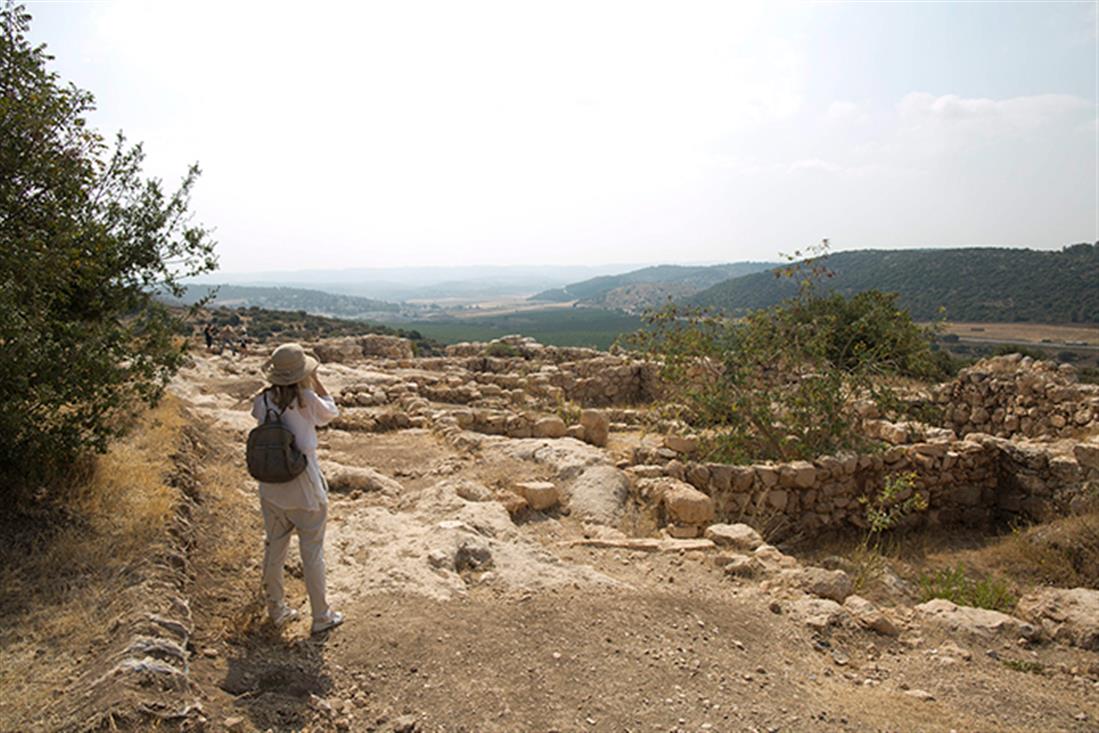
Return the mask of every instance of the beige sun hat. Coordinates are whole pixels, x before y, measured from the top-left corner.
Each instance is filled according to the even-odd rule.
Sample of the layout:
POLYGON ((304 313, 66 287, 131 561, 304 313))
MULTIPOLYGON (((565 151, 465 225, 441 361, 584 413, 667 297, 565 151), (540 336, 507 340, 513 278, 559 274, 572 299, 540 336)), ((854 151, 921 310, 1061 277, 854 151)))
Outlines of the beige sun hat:
POLYGON ((302 381, 317 369, 319 362, 313 357, 308 355, 300 344, 294 343, 289 343, 278 346, 270 357, 264 364, 262 368, 265 375, 273 385, 292 385, 302 381))

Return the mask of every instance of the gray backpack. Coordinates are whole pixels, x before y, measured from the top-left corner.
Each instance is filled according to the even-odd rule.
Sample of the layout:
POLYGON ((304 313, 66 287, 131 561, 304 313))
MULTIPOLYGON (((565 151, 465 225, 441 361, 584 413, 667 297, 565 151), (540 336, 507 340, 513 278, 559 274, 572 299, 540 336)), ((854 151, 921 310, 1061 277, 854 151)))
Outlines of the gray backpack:
POLYGON ((247 439, 246 458, 248 470, 252 477, 263 483, 285 483, 294 479, 306 469, 307 457, 295 446, 293 433, 281 422, 282 412, 276 411, 268 402, 268 395, 264 391, 265 421, 250 432, 247 439))

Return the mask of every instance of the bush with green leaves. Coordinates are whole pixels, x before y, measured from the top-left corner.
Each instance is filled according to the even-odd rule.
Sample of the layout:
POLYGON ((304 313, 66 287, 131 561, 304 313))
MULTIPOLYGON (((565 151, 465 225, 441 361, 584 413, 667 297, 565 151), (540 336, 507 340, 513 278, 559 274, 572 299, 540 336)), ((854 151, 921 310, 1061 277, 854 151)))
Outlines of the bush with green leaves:
MULTIPOLYGON (((794 298, 734 320, 719 314, 672 304, 645 315, 647 327, 630 337, 628 343, 661 365, 661 376, 670 402, 684 406, 680 418, 706 434, 710 457, 732 461, 808 458, 862 445, 855 405, 856 398, 872 398, 890 406, 898 404, 883 376, 933 376, 938 370, 931 350, 932 332, 915 324, 907 313, 897 307, 895 295, 872 291, 849 297, 838 294, 821 294, 814 283, 828 272, 814 261, 794 298)), ((783 273, 792 278, 806 272, 795 267, 783 273)))
POLYGON ((1005 580, 993 577, 981 578, 971 578, 963 564, 959 564, 952 568, 944 568, 934 573, 921 574, 919 581, 921 597, 923 601, 939 598, 948 600, 956 604, 1000 611, 1009 611, 1015 606, 1016 600, 1005 580))
POLYGON ((93 108, 93 95, 64 82, 47 67, 52 57, 28 40, 30 17, 22 7, 9 2, 0 8, 0 314, 0 380, 5 386, 5 399, 0 402, 0 475, 5 476, 4 491, 41 486, 59 475, 88 449, 102 450, 124 424, 123 415, 141 402, 154 403, 183 359, 182 340, 176 336, 177 318, 150 297, 155 290, 181 293, 180 280, 217 267, 209 231, 192 222, 188 212, 191 190, 200 171, 192 166, 174 191, 166 191, 160 181, 142 178, 143 151, 119 135, 112 146, 86 124, 86 116, 93 108))

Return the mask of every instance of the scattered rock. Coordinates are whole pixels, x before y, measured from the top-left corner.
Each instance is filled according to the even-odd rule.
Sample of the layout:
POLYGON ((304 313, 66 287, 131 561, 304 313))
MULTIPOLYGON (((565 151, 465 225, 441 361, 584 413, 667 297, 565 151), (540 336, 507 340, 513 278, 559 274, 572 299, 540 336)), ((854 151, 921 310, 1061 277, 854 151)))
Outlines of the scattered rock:
POLYGON ((720 547, 728 547, 741 550, 754 550, 763 544, 763 539, 756 530, 745 524, 739 523, 735 524, 713 524, 706 529, 704 536, 720 547))
POLYGON ((749 578, 754 577, 762 572, 763 566, 759 560, 750 556, 737 554, 728 556, 722 564, 724 572, 727 576, 749 578))
POLYGON ((670 520, 679 524, 687 524, 704 525, 712 521, 715 511, 712 499, 689 484, 672 478, 656 479, 660 484, 658 494, 670 520))
POLYGON ((349 466, 324 460, 321 464, 322 471, 331 491, 343 493, 355 490, 367 492, 380 492, 387 495, 397 496, 403 492, 403 488, 399 482, 380 473, 371 468, 358 466, 349 466))
POLYGON ((904 694, 918 700, 927 702, 934 701, 935 697, 931 693, 921 689, 913 689, 904 690, 904 694))
POLYGON ((853 591, 853 582, 847 574, 840 570, 828 570, 817 567, 807 567, 790 571, 796 583, 804 590, 813 595, 842 603, 853 591))
POLYGON ((580 423, 583 429, 583 439, 596 446, 602 447, 607 444, 610 426, 609 419, 603 411, 590 409, 582 410, 580 423))
POLYGON ((482 483, 470 480, 460 480, 455 486, 455 491, 458 496, 468 501, 477 502, 491 501, 495 498, 493 492, 482 483))
POLYGON ((481 571, 493 567, 493 559, 491 550, 488 545, 469 538, 461 543, 454 558, 454 566, 457 571, 481 571))
POLYGON ((556 416, 549 416, 538 419, 531 428, 531 436, 535 438, 561 438, 566 436, 567 431, 567 427, 562 419, 556 416))
POLYGON ((833 600, 820 598, 809 598, 793 601, 789 605, 791 613, 800 619, 807 626, 818 631, 823 631, 829 627, 841 624, 847 615, 843 607, 833 600))
POLYGON ((886 636, 897 636, 900 632, 900 628, 876 606, 868 600, 857 595, 849 595, 843 602, 844 607, 859 624, 864 627, 886 636))
POLYGON ((516 492, 523 497, 531 508, 537 511, 542 511, 556 505, 559 500, 559 493, 557 487, 551 482, 522 482, 515 485, 516 492))

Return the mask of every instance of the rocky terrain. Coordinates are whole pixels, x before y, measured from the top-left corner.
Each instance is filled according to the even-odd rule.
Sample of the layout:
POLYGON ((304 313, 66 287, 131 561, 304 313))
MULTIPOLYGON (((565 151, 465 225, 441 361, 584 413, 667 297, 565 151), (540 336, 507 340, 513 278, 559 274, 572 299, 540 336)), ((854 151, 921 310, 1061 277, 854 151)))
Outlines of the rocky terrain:
MULTIPOLYGON (((117 627, 111 644, 95 649, 97 675, 69 679, 68 701, 29 725, 12 712, 0 718, 2 730, 157 723, 194 730, 433 731, 1091 731, 1099 729, 1099 589, 1028 586, 1009 613, 923 598, 912 580, 887 565, 868 577, 849 557, 821 555, 818 544, 859 533, 866 516, 861 500, 891 475, 909 472, 927 504, 907 529, 974 543, 995 541, 997 530, 1092 512, 1099 483, 1099 390, 1074 383, 1072 371, 1012 356, 988 360, 916 398, 934 422, 889 422, 865 404, 863 428, 880 449, 779 464, 728 465, 697 460, 698 437, 660 414, 656 371, 624 355, 544 346, 523 338, 449 347, 445 357, 414 358, 407 341, 373 335, 311 344, 343 414, 321 434, 321 456, 332 490, 327 552, 330 596, 349 621, 324 637, 309 637, 306 621, 279 632, 264 623, 257 591, 262 538, 254 489, 241 464, 251 395, 259 388, 262 356, 197 356, 171 386, 189 420, 179 518, 163 562, 132 611, 142 622, 117 627)), ((305 608, 299 565, 290 562, 291 599, 305 608)))

